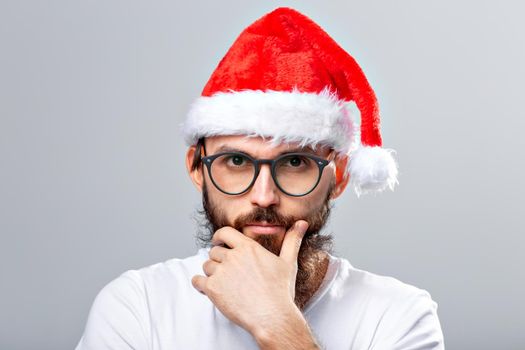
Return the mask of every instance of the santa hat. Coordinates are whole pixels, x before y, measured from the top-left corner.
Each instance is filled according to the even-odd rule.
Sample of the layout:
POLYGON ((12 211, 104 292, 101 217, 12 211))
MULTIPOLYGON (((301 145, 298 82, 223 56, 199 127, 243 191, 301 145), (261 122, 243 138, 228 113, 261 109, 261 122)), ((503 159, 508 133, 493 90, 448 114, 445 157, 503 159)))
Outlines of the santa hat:
POLYGON ((350 175, 350 184, 358 195, 369 192, 379 192, 387 188, 393 189, 397 181, 397 164, 392 155, 393 150, 382 148, 379 111, 376 97, 363 72, 354 59, 345 51, 320 27, 309 18, 290 8, 278 8, 259 19, 242 32, 220 62, 202 91, 202 95, 192 104, 182 128, 187 145, 195 144, 199 138, 217 135, 239 135, 268 137, 272 143, 299 142, 301 146, 325 145, 349 156, 348 167, 350 175))

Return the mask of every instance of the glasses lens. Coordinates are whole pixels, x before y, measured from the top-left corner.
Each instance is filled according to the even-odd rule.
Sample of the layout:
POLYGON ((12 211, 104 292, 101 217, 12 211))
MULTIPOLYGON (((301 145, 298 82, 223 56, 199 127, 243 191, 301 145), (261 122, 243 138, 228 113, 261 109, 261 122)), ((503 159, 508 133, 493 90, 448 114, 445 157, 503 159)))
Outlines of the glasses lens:
POLYGON ((319 167, 315 160, 305 155, 287 155, 278 159, 275 169, 276 180, 281 188, 286 192, 293 195, 302 195, 308 193, 316 186, 320 173, 319 167))
POLYGON ((247 189, 253 179, 255 172, 255 167, 252 161, 244 155, 232 153, 233 154, 225 154, 220 156, 213 161, 210 168, 211 177, 218 188, 225 192, 234 194, 242 192, 247 189))

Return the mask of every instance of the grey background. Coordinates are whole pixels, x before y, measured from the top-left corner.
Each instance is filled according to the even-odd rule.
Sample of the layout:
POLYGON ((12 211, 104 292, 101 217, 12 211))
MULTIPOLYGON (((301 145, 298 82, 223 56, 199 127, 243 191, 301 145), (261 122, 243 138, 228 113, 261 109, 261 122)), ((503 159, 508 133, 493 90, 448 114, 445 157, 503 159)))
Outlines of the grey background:
POLYGON ((177 130, 192 100, 197 97, 214 67, 243 28, 278 5, 290 5, 309 15, 358 60, 379 96, 383 119, 382 125, 385 147, 397 149, 400 168, 400 186, 392 193, 358 199, 349 190, 337 201, 329 227, 336 237, 336 252, 359 267, 376 273, 390 275, 429 291, 437 304, 448 349, 517 349, 525 347, 523 208, 524 180, 522 83, 525 79, 524 6, 519 1, 463 1, 443 0, 255 2, 217 1, 0 1, 0 264, 1 268, 0 349, 72 349, 79 340, 93 299, 102 287, 125 270, 195 253, 193 213, 201 198, 190 182, 183 164, 185 146, 177 130))

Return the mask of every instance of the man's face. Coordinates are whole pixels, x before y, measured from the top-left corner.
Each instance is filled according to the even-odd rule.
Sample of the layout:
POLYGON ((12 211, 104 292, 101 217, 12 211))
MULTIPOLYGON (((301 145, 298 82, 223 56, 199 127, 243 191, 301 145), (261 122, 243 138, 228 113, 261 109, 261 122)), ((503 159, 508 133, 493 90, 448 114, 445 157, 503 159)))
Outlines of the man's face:
MULTIPOLYGON (((261 165, 260 172, 253 186, 245 193, 238 195, 228 195, 218 190, 212 183, 205 166, 203 166, 202 180, 203 202, 206 217, 211 225, 210 234, 221 227, 226 226, 232 226, 247 236, 257 241, 274 253, 278 254, 286 232, 296 220, 303 219, 310 223, 305 239, 321 230, 328 218, 330 193, 334 189, 335 181, 335 173, 334 162, 331 162, 324 170, 317 186, 311 193, 301 197, 290 196, 280 191, 272 178, 269 165, 261 165)), ((315 150, 308 148, 299 148, 298 143, 282 144, 274 147, 261 138, 246 138, 242 136, 215 136, 205 140, 206 155, 211 155, 222 152, 226 148, 230 150, 235 149, 258 159, 273 159, 286 152, 300 152, 309 153, 328 160, 331 151, 327 148, 315 150)))

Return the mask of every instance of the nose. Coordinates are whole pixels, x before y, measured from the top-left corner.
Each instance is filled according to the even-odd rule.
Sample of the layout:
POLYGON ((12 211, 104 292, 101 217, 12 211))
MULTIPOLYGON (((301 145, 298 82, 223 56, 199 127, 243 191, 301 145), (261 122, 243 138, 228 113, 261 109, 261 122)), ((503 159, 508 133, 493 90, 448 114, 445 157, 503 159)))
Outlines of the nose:
POLYGON ((272 177, 270 167, 268 164, 262 164, 259 173, 255 182, 250 190, 249 194, 251 203, 258 206, 263 207, 268 207, 279 204, 279 191, 272 177))

